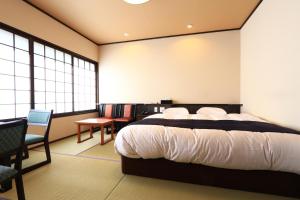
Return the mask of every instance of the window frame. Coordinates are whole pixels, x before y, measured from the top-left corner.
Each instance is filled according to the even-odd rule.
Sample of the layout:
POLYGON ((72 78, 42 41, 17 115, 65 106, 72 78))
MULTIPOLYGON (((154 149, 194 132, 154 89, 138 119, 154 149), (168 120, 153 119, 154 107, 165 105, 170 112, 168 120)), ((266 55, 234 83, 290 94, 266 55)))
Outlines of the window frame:
MULTIPOLYGON (((23 37, 28 39, 29 41, 29 53, 30 61, 29 59, 30 75, 29 73, 30 79, 30 109, 34 109, 35 105, 35 97, 34 95, 35 91, 34 84, 34 42, 36 42, 62 52, 70 55, 71 56, 72 68, 72 112, 57 113, 53 114, 53 117, 56 118, 70 116, 90 113, 97 112, 98 108, 99 97, 98 96, 99 91, 97 90, 99 89, 98 84, 98 62, 67 49, 40 38, 25 32, 8 25, 1 22, 0 23, 0 29, 2 29, 23 37), (95 105, 96 105, 95 109, 91 109, 79 111, 74 111, 74 65, 73 60, 75 57, 91 63, 95 65, 95 95, 96 93, 95 100, 95 105)), ((0 119, 0 121, 7 121, 17 119, 19 118, 12 118, 10 119, 0 119)))

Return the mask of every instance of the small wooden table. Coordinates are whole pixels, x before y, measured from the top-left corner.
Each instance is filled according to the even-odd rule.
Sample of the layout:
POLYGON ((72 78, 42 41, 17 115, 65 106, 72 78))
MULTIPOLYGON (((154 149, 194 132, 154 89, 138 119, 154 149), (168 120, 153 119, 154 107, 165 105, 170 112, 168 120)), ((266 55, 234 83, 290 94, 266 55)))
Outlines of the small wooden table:
POLYGON ((77 138, 77 143, 80 143, 89 139, 93 138, 93 127, 98 126, 99 126, 101 130, 100 132, 101 136, 100 143, 102 145, 111 141, 114 139, 114 127, 113 120, 109 119, 97 118, 91 118, 87 119, 74 122, 76 123, 78 127, 77 138), (83 140, 81 140, 81 126, 89 126, 90 133, 90 137, 83 140), (104 140, 104 127, 107 126, 111 126, 111 137, 109 140, 105 141, 104 140))

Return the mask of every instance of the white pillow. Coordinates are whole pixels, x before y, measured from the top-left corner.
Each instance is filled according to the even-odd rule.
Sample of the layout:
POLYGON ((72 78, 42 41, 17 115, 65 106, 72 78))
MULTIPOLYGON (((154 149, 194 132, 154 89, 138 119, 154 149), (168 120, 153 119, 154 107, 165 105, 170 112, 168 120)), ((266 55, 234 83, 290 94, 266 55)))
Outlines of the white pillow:
POLYGON ((164 110, 163 113, 163 114, 176 115, 188 115, 189 113, 189 112, 186 108, 182 107, 178 107, 176 108, 169 108, 164 110))
POLYGON ((227 113, 226 111, 220 108, 210 107, 203 107, 199 109, 198 109, 196 113, 198 114, 209 115, 226 115, 227 113))

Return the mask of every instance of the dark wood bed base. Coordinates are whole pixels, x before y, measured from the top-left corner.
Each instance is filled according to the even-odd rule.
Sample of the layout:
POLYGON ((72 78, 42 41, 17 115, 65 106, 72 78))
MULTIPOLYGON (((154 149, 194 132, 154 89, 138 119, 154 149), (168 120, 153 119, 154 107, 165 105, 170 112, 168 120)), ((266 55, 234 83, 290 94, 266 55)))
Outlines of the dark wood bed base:
POLYGON ((164 179, 177 181, 212 186, 249 191, 294 197, 300 197, 300 175, 291 173, 270 171, 254 170, 249 171, 247 170, 234 170, 210 167, 198 164, 194 164, 178 163, 164 159, 133 159, 122 156, 122 172, 125 174, 164 179))

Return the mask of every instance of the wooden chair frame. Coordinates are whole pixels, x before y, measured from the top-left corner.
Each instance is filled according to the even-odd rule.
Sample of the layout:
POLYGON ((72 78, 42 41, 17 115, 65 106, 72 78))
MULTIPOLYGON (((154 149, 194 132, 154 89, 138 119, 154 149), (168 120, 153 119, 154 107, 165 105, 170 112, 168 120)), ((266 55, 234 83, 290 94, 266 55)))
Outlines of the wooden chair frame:
MULTIPOLYGON (((4 164, 6 166, 10 167, 11 165, 11 157, 15 155, 16 157, 14 160, 14 168, 17 172, 18 173, 14 176, 17 192, 18 200, 25 200, 25 195, 23 183, 22 174, 22 157, 23 151, 25 144, 25 135, 27 131, 27 122, 26 118, 21 120, 6 123, 1 125, 0 129, 3 129, 18 126, 24 126, 22 134, 22 136, 20 144, 18 148, 13 150, 9 152, 6 152, 5 155, 0 155, 1 160, 4 164)), ((11 182, 12 181, 8 180, 9 181, 8 185, 11 187, 11 182)), ((7 182, 3 183, 7 186, 7 182)), ((3 188, 6 189, 6 190, 11 188, 5 188, 3 188)))
MULTIPOLYGON (((25 159, 29 158, 28 145, 32 145, 36 144, 43 143, 44 145, 46 156, 46 160, 43 161, 28 167, 22 169, 22 173, 24 174, 36 169, 45 165, 51 163, 51 156, 49 144, 49 135, 52 119, 53 114, 53 110, 50 111, 50 116, 47 125, 44 124, 34 123, 29 122, 28 125, 39 126, 46 126, 46 130, 45 133, 44 138, 42 141, 32 142, 28 144, 27 144, 25 140, 24 157, 25 159)), ((47 111, 42 111, 32 110, 29 112, 45 112, 47 111)))

